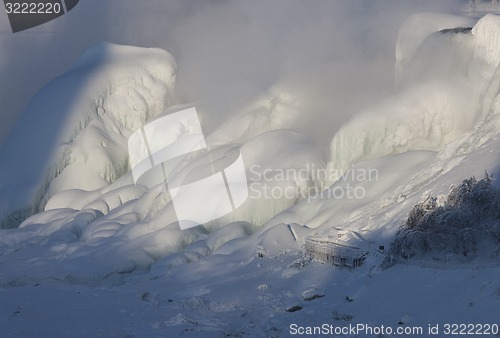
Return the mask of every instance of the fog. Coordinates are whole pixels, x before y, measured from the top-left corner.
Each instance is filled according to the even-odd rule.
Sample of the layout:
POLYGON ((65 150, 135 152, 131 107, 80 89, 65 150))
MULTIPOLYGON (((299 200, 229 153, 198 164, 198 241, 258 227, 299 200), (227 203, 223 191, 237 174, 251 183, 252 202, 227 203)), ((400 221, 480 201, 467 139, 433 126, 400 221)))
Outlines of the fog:
POLYGON ((293 127, 312 136, 326 149, 336 130, 359 110, 391 92, 393 88, 395 47, 398 27, 407 16, 420 11, 437 11, 456 13, 460 11, 461 1, 360 0, 354 1, 317 0, 313 1, 286 0, 224 1, 173 0, 169 1, 156 0, 142 1, 120 0, 82 0, 72 11, 58 19, 30 30, 14 34, 10 30, 6 14, 2 11, 0 15, 0 139, 2 142, 31 97, 48 82, 66 71, 85 49, 103 40, 121 44, 162 48, 172 53, 178 64, 178 98, 180 102, 195 102, 203 115, 204 129, 209 132, 256 99, 270 92, 285 92, 293 97, 300 113, 293 127))

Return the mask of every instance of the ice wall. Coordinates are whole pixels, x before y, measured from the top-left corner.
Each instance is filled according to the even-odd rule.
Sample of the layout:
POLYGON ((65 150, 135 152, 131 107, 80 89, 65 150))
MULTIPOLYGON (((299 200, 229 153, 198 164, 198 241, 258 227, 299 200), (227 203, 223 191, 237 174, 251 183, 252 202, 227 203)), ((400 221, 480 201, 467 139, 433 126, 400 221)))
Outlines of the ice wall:
MULTIPOLYGON (((342 170, 359 161, 412 150, 438 150, 462 136, 469 152, 488 139, 478 135, 491 135, 492 128, 498 130, 498 119, 495 114, 499 109, 500 77, 498 70, 499 58, 500 17, 490 14, 479 20, 472 30, 452 30, 429 34, 425 39, 421 39, 421 31, 416 36, 414 41, 398 42, 400 56, 397 67, 405 67, 398 70, 400 77, 407 81, 391 98, 361 113, 340 129, 331 142, 331 165, 342 170), (473 140, 463 136, 475 128, 481 128, 485 130, 476 132, 473 140), (401 50, 407 50, 402 54, 401 50), (404 57, 400 55, 412 55, 404 57)), ((410 18, 410 24, 403 25, 400 39, 411 39, 411 35, 405 30, 415 26, 415 18, 410 18)), ((454 19, 447 22, 449 27, 452 22, 461 23, 467 22, 454 19)))
POLYGON ((107 185, 127 171, 127 136, 141 126, 148 119, 164 111, 172 103, 175 78, 175 64, 172 57, 163 50, 132 47, 103 43, 86 51, 68 72, 50 83, 33 98, 0 151, 0 219, 1 227, 17 226, 26 217, 42 209, 46 199, 58 192, 69 189, 93 190, 107 185))
POLYGON ((500 91, 500 73, 499 69, 500 59, 500 18, 498 15, 488 14, 477 23, 471 31, 475 41, 474 58, 469 69, 469 76, 475 85, 474 89, 474 93, 478 99, 478 107, 485 118, 489 114, 499 109, 498 95, 500 91))
POLYGON ((472 30, 476 42, 475 55, 476 61, 481 60, 496 67, 500 62, 500 20, 498 15, 488 14, 479 20, 472 30))

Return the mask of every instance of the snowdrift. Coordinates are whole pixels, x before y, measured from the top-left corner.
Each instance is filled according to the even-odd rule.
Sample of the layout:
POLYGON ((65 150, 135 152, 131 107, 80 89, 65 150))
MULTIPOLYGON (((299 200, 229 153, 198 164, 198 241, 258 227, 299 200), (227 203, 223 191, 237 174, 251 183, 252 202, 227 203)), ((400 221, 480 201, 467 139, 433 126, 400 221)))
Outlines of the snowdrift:
MULTIPOLYGON (((0 255, 12 255, 18 245, 26 248, 18 258, 26 261, 29 251, 47 248, 37 256, 41 265, 58 263, 54 269, 32 271, 29 275, 75 281, 101 280, 107 276, 149 266, 163 256, 181 251, 190 244, 201 240, 195 247, 204 249, 186 256, 188 261, 207 255, 226 242, 253 232, 274 216, 304 198, 298 190, 320 184, 312 177, 267 182, 262 172, 266 170, 306 170, 308 165, 322 167, 321 154, 309 137, 291 130, 281 129, 286 123, 282 122, 292 108, 272 97, 265 110, 251 110, 247 116, 252 122, 240 125, 247 128, 242 137, 229 133, 238 122, 229 123, 207 137, 209 149, 179 163, 176 175, 181 176, 196 173, 200 160, 210 157, 225 162, 219 155, 237 148, 241 152, 249 180, 250 198, 234 212, 197 228, 180 231, 169 191, 161 183, 148 187, 134 183, 128 159, 128 137, 152 119, 162 117, 180 108, 174 104, 175 64, 168 52, 105 43, 88 50, 66 74, 53 81, 34 98, 2 151, 0 162, 3 173, 0 204, 3 228, 20 228, 2 231, 0 237, 0 255), (291 195, 272 198, 265 194, 273 187, 290 191, 291 195), (235 224, 244 224, 240 234, 235 224), (271 115, 262 121, 258 116, 271 115)), ((12 276, 19 274, 19 269, 12 267, 12 276)), ((20 261, 12 259, 14 266, 20 261)))
MULTIPOLYGON (((500 78, 497 71, 500 61, 500 17, 489 15, 474 23, 467 19, 434 15, 432 20, 411 18, 399 35, 397 61, 398 87, 392 96, 354 117, 332 138, 330 160, 326 169, 319 149, 307 136, 288 129, 294 117, 301 114, 287 95, 274 94, 244 110, 207 137, 208 151, 200 156, 208 156, 219 149, 238 149, 242 154, 249 183, 250 198, 236 211, 202 226, 180 231, 169 193, 162 186, 150 189, 134 184, 127 162, 127 137, 153 117, 168 114, 174 101, 175 64, 167 52, 104 44, 87 51, 69 72, 50 84, 34 98, 0 155, 1 182, 0 207, 3 227, 15 226, 31 214, 18 228, 0 231, 0 260, 5 268, 0 277, 0 284, 19 285, 46 278, 85 283, 120 282, 126 272, 149 268, 154 276, 162 275, 174 267, 209 256, 215 262, 232 256, 247 262, 258 254, 275 255, 288 248, 297 248, 308 234, 346 229, 360 234, 370 246, 388 245, 410 209, 426 194, 439 195, 447 192, 450 186, 469 176, 481 177, 486 169, 494 177, 500 173, 499 115, 500 107, 500 78), (310 170, 312 165, 319 170, 335 170, 346 175, 331 181, 309 175, 296 179, 268 179, 263 172, 310 170), (274 188, 295 192, 289 196, 265 196, 265 189, 274 188), (300 189, 319 188, 317 196, 301 196, 300 189), (364 194, 351 198, 345 193, 354 187, 364 194), (379 174, 362 180, 359 173, 373 171, 379 174), (63 88, 66 95, 57 101, 63 88)), ((179 170, 196 170, 196 156, 179 170)))

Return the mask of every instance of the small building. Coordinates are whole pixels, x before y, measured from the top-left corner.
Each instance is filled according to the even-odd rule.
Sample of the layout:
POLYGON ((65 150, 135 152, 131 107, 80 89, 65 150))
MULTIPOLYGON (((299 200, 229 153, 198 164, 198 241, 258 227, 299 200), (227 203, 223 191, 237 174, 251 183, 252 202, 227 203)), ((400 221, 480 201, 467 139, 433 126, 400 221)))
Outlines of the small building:
POLYGON ((352 269, 359 267, 361 265, 368 254, 368 250, 365 249, 364 240, 358 235, 351 231, 339 232, 336 236, 316 237, 310 237, 306 238, 305 245, 306 254, 316 260, 335 266, 348 267, 352 269))

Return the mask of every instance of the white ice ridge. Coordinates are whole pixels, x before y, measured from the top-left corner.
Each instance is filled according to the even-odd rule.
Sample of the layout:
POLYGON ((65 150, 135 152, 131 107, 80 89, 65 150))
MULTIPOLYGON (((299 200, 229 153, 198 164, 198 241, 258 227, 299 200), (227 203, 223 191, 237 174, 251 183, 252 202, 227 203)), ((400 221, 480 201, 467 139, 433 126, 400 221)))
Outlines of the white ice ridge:
POLYGON ((0 221, 2 227, 16 226, 27 216, 42 209, 46 199, 59 192, 70 189, 94 190, 108 185, 128 170, 127 137, 149 119, 163 112, 172 104, 175 79, 175 63, 171 55, 164 50, 123 46, 107 43, 101 43, 85 52, 68 72, 51 82, 33 98, 0 151, 0 221))
POLYGON ((475 58, 478 59, 480 58, 489 64, 496 66, 500 63, 500 20, 498 15, 491 14, 487 14, 472 28, 472 33, 475 38, 476 45, 475 52, 475 58))
MULTIPOLYGON (((430 73, 408 84, 391 98, 362 112, 339 130, 331 141, 331 161, 336 168, 344 170, 354 163, 359 161, 412 150, 439 150, 465 133, 480 126, 485 127, 488 120, 489 128, 498 128, 498 120, 495 116, 500 107, 500 75, 497 70, 500 59, 500 17, 490 14, 479 20, 471 32, 436 33, 423 41, 417 36, 417 41, 404 43, 410 45, 421 43, 416 49, 413 63, 432 64, 437 55, 471 55, 458 62, 442 65, 448 60, 439 60, 442 68, 453 67, 446 72, 430 73), (458 34, 466 39, 472 39, 471 43, 465 41, 456 43, 458 34), (432 43, 432 39, 438 42, 454 39, 455 43, 432 43), (453 54, 446 50, 453 48, 453 54), (434 46, 431 52, 429 45, 434 46)), ((475 144, 468 144, 467 148, 472 149, 487 140, 483 137, 478 137, 475 144)), ((400 37, 408 38, 408 34, 400 34, 400 37)), ((410 63, 405 66, 410 69, 414 64, 410 63)))

